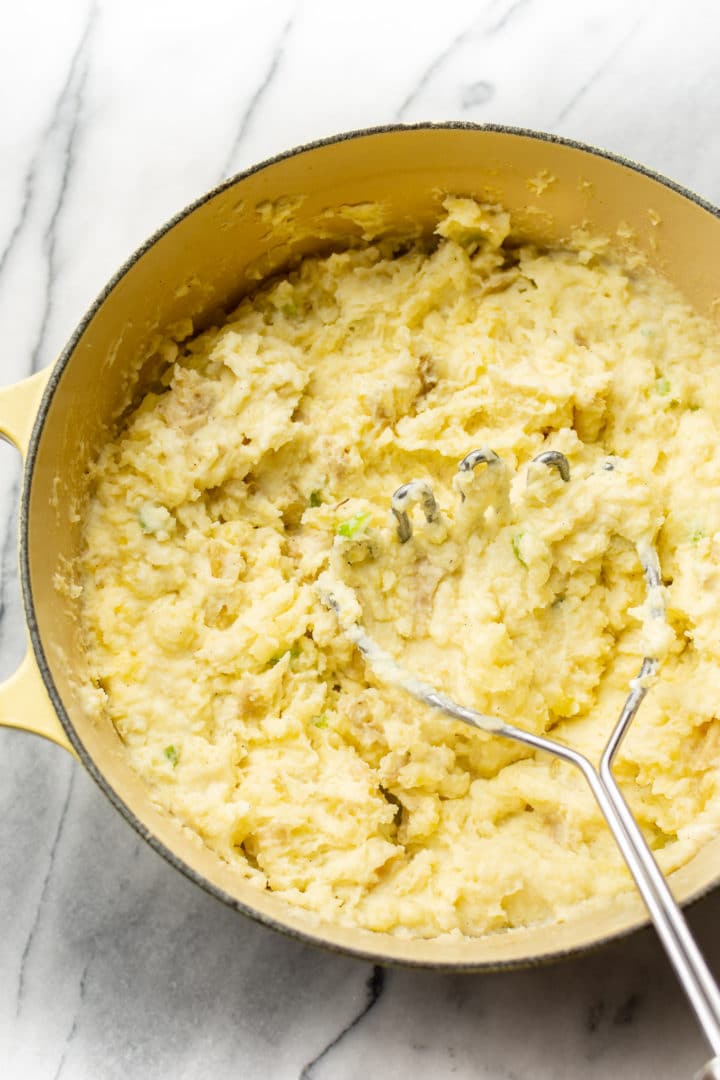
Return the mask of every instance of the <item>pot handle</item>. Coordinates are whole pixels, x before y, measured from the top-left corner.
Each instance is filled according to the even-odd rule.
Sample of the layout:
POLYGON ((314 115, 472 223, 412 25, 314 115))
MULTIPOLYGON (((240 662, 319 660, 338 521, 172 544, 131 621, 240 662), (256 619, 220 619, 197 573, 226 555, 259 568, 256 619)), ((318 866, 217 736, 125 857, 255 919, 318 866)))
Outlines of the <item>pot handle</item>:
POLYGON ((51 703, 31 649, 29 648, 19 667, 4 683, 0 684, 0 726, 20 729, 26 732, 42 736, 52 741, 75 756, 74 751, 51 703))
POLYGON ((0 388, 0 436, 17 446, 24 458, 27 451, 35 419, 42 395, 48 382, 52 368, 48 367, 29 377, 13 385, 0 388))
MULTIPOLYGON (((0 685, 0 726, 18 728, 47 738, 74 754, 73 749, 50 701, 31 648, 29 646, 25 657, 13 675, 0 685)), ((39 403, 49 378, 51 368, 47 368, 14 385, 0 388, 0 436, 15 445, 22 455, 26 455, 39 403)))

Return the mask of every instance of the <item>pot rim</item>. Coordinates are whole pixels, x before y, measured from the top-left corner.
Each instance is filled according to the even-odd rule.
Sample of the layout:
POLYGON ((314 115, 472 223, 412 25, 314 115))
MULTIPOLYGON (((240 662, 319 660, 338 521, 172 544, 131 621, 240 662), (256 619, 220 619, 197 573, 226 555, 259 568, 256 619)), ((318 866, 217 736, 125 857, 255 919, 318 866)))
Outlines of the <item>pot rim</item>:
MULTIPOLYGON (((563 146, 607 160, 654 180, 720 219, 720 209, 697 194, 665 176, 633 160, 607 150, 566 137, 510 125, 458 121, 426 122, 409 124, 395 123, 351 130, 305 143, 274 155, 220 182, 167 220, 126 259, 89 306, 53 366, 36 415, 24 465, 20 506, 19 545, 20 580, 25 614, 30 640, 47 693, 71 744, 85 768, 115 808, 156 853, 206 892, 254 920, 301 942, 376 964, 460 973, 486 972, 534 967, 587 953, 623 938, 648 925, 647 917, 584 945, 553 950, 545 954, 502 961, 444 961, 390 957, 369 947, 341 945, 326 938, 309 923, 303 930, 280 921, 237 899, 187 864, 137 818, 107 780, 79 738, 56 687, 41 639, 30 576, 28 535, 30 499, 36 459, 50 403, 80 339, 109 294, 140 260, 166 233, 200 207, 233 185, 281 161, 327 146, 364 137, 410 131, 466 130, 520 137, 563 146)), ((713 881, 693 894, 686 903, 694 902, 714 887, 713 881)))

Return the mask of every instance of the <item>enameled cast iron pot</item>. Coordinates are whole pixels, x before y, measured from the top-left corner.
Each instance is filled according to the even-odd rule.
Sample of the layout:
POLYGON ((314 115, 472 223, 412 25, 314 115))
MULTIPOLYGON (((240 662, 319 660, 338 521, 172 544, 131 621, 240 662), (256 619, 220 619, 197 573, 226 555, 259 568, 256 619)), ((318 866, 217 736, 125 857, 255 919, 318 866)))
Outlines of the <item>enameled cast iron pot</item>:
MULTIPOLYGON (((44 735, 77 756, 121 814, 165 858, 216 897, 264 923, 309 941, 377 961, 471 970, 536 963, 595 945, 643 925, 646 915, 634 895, 561 923, 497 934, 466 942, 415 941, 324 924, 239 880, 218 857, 153 805, 147 785, 130 769, 114 727, 94 719, 82 700, 83 655, 78 632, 78 601, 53 580, 78 551, 87 465, 113 430, 117 416, 134 390, 138 356, 151 357, 161 334, 188 315, 200 326, 217 316, 260 279, 308 251, 327 250, 363 233, 363 204, 381 203, 389 232, 417 223, 430 230, 437 219, 443 193, 471 195, 509 208, 516 228, 539 240, 559 241, 583 223, 593 232, 632 241, 701 313, 712 315, 720 292, 720 212, 667 180, 603 152, 541 134, 504 128, 429 124, 356 132, 291 151, 220 185, 163 227, 126 263, 93 304, 54 367, 0 392, 0 430, 25 456, 19 540, 21 579, 31 648, 20 668, 0 689, 0 723, 44 735)), ((672 877, 674 891, 683 902, 706 891, 720 875, 720 837, 672 877)))

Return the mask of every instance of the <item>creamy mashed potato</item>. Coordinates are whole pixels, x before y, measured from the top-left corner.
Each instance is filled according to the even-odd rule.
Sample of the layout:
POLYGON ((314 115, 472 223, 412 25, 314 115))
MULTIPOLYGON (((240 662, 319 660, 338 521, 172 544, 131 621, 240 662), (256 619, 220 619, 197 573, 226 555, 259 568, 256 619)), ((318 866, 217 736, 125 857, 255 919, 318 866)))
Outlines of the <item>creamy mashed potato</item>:
POLYGON ((434 241, 392 252, 387 244, 313 259, 244 300, 225 323, 172 346, 162 374, 100 457, 86 520, 82 602, 90 663, 104 707, 158 804, 195 831, 237 874, 299 906, 346 924, 407 935, 477 934, 566 916, 579 905, 601 903, 631 886, 614 843, 580 775, 560 762, 442 717, 377 678, 322 601, 318 581, 347 590, 365 628, 399 663, 470 706, 598 756, 646 650, 643 577, 634 545, 654 540, 660 552, 671 632, 663 638, 664 664, 621 752, 616 773, 666 873, 682 864, 719 829, 720 617, 714 598, 720 563, 720 348, 714 330, 638 260, 621 261, 604 242, 584 238, 559 251, 513 243, 509 214, 465 199, 448 199, 434 241), (413 539, 401 546, 388 507, 398 485, 415 477, 431 482, 443 515, 429 529, 415 510, 413 539), (457 461, 477 446, 491 446, 504 461, 499 469, 482 466, 457 489, 457 461), (571 482, 530 460, 546 449, 558 449, 571 461, 571 482))

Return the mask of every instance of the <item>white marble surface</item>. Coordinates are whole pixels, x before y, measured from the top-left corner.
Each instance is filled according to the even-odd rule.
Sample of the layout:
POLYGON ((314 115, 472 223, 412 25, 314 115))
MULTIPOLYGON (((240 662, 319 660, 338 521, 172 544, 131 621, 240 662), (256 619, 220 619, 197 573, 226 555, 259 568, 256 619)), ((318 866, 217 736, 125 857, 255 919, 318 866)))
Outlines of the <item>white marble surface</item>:
MULTIPOLYGON (((4 7, 0 70, 0 327, 0 382, 11 382, 51 361, 97 290, 126 255, 160 222, 225 175, 291 145, 349 128, 401 120, 462 119, 518 124, 562 133, 630 155, 720 202, 720 83, 716 75, 720 14, 711 0, 671 3, 664 0, 523 0, 341 3, 336 0, 281 0, 262 6, 243 0, 42 0, 4 7)), ((6 730, 0 736, 0 1071, 3 1080, 144 1080, 209 1078, 343 1080, 386 1074, 402 1078, 468 1077, 562 1080, 584 1076, 662 1080, 689 1077, 707 1054, 654 937, 647 932, 589 957, 533 972, 467 978, 380 969, 303 947, 233 914, 177 874, 135 837, 78 765, 52 745, 6 730)), ((0 677, 12 670, 24 650, 23 627, 14 568, 17 467, 11 448, 0 444, 0 677)), ((690 917, 712 962, 720 965, 719 895, 697 904, 690 917)))

